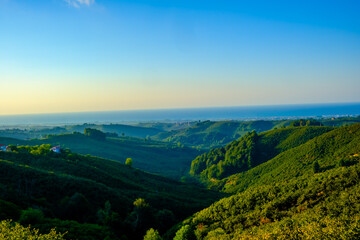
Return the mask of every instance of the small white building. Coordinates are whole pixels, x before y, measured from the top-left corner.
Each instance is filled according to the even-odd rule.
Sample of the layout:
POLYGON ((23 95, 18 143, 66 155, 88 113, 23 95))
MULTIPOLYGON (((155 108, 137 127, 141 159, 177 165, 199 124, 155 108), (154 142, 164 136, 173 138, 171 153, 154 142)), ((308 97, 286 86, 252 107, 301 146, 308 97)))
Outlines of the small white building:
POLYGON ((6 151, 7 150, 7 146, 2 144, 0 144, 0 151, 6 151))
POLYGON ((61 150, 60 145, 55 147, 50 148, 50 151, 52 151, 56 153, 61 153, 61 150))

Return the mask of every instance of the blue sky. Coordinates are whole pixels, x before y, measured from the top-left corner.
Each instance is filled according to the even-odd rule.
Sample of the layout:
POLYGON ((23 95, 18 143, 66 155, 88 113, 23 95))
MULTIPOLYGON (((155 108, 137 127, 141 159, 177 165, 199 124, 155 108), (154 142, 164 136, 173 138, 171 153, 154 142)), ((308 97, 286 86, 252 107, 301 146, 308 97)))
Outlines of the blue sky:
POLYGON ((154 1, 66 0, 0 0, 0 81, 7 86, 5 93, 0 94, 0 101, 7 104, 0 105, 0 114, 91 111, 131 109, 147 109, 191 107, 256 105, 300 103, 343 102, 360 102, 360 96, 360 3, 356 1, 205 1, 154 1))

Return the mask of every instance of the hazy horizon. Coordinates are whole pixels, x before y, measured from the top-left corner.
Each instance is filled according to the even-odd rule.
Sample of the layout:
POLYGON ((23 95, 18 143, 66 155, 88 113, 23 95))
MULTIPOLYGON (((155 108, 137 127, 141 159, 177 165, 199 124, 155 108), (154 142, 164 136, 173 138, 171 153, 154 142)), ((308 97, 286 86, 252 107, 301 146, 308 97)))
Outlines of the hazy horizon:
POLYGON ((110 111, 82 112, 59 113, 39 114, 5 115, 0 115, 0 125, 4 126, 27 125, 61 125, 90 123, 101 124, 117 123, 162 122, 177 122, 205 120, 218 121, 228 121, 271 120, 309 118, 319 119, 320 118, 360 116, 360 103, 335 103, 331 104, 314 104, 278 105, 248 106, 217 107, 197 108, 158 109, 136 110, 110 111))
POLYGON ((249 2, 227 1, 162 1, 128 0, 122 1, 102 0, 40 0, 36 1, 0 0, 0 18, 2 34, 0 41, 0 80, 3 90, 0 96, 0 115, 105 111, 242 106, 351 102, 360 102, 360 67, 360 3, 356 1, 302 1, 298 3, 286 1, 253 1, 249 2))
MULTIPOLYGON (((142 108, 136 109, 121 109, 109 110, 87 111, 83 111, 61 112, 41 112, 13 114, 0 114, 0 118, 2 116, 4 117, 9 116, 44 115, 68 114, 75 114, 100 113, 104 112, 108 113, 115 112, 127 112, 160 111, 192 110, 201 109, 220 109, 243 108, 261 108, 266 107, 264 108, 271 107, 303 107, 310 106, 308 107, 317 106, 335 106, 339 105, 343 106, 360 105, 360 102, 331 102, 323 103, 310 103, 278 104, 270 104, 254 105, 220 106, 215 106, 193 107, 188 107, 166 108, 158 108, 140 109, 142 108)), ((360 114, 360 108, 359 110, 359 116, 360 114)), ((347 115, 346 113, 341 115, 347 115)), ((353 113, 348 115, 354 115, 353 113)))

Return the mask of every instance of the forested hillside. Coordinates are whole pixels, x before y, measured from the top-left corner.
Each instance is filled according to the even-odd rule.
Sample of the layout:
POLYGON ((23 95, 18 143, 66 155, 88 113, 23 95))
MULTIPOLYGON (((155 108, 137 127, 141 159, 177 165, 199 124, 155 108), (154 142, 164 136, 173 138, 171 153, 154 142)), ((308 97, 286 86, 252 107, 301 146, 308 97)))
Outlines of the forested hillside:
MULTIPOLYGON (((360 124, 355 124, 351 126, 338 128, 315 137, 305 143, 285 150, 272 159, 245 172, 233 175, 220 181, 219 185, 213 184, 226 192, 236 193, 235 195, 221 200, 194 215, 175 227, 165 235, 165 239, 209 239, 341 239, 359 239, 360 235, 360 146, 360 124)), ((277 145, 287 142, 289 137, 277 145)))
POLYGON ((0 219, 12 219, 25 225, 30 224, 45 233, 49 232, 51 228, 56 227, 58 232, 68 232, 64 239, 103 239, 107 237, 114 239, 126 236, 130 239, 142 239, 146 229, 152 227, 164 232, 176 222, 209 205, 221 196, 217 193, 212 192, 193 186, 184 184, 158 176, 148 174, 117 162, 90 156, 84 156, 66 151, 59 154, 50 151, 50 145, 33 146, 18 146, 11 145, 12 152, 0 152, 0 219))
MULTIPOLYGON (((328 127, 316 121, 298 120, 286 123, 287 126, 259 133, 252 131, 224 146, 200 155, 197 150, 152 140, 127 137, 112 137, 96 129, 86 128, 84 134, 79 133, 50 135, 43 139, 23 140, 0 137, 1 143, 10 144, 11 152, 0 152, 0 220, 8 219, 40 229, 40 233, 56 236, 60 239, 144 239, 160 239, 160 235, 165 239, 181 240, 254 239, 359 239, 360 235, 360 123, 341 127, 328 127), (173 176, 180 167, 190 163, 189 156, 194 159, 189 173, 195 178, 193 184, 186 184, 137 170, 136 163, 154 171, 159 167, 159 173, 167 173, 173 176), (60 144, 63 148, 60 154, 50 151, 50 147, 60 144), (74 153, 68 149, 81 153, 102 156, 110 159, 118 157, 117 161, 74 153), (199 178, 211 191, 194 185, 199 178), (57 233, 51 231, 55 226, 57 233)), ((4 220, 0 226, 13 226, 6 234, 11 234, 15 231, 30 231, 4 220)))
POLYGON ((277 126, 281 126, 288 121, 215 121, 202 121, 204 122, 199 122, 191 127, 183 129, 160 133, 153 138, 155 139, 165 141, 173 142, 183 144, 187 146, 195 146, 203 148, 212 148, 222 146, 244 135, 248 132, 254 130, 258 132, 261 132, 269 130, 277 126))
POLYGON ((194 176, 199 176, 204 180, 221 179, 236 173, 243 172, 269 160, 282 152, 300 145, 317 136, 321 135, 326 132, 333 130, 331 127, 317 127, 309 126, 307 127, 289 127, 265 132, 258 135, 255 131, 248 133, 240 139, 220 148, 210 150, 210 152, 200 155, 192 162, 191 167, 190 174, 194 176))

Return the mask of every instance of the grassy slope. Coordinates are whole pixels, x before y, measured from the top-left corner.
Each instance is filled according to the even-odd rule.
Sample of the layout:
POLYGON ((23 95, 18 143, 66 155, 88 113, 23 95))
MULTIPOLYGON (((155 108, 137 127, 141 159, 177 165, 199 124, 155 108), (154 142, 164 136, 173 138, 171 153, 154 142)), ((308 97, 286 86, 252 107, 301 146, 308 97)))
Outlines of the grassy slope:
POLYGON ((289 149, 269 161, 241 174, 237 174, 223 180, 221 187, 226 191, 238 194, 215 203, 210 207, 199 212, 179 225, 168 233, 168 237, 182 226, 189 225, 190 239, 195 239, 195 234, 200 239, 354 239, 358 239, 360 235, 360 198, 360 163, 360 123, 351 126, 339 128, 317 137, 297 147, 289 149), (313 173, 313 164, 317 160, 321 166, 320 173, 313 173), (341 159, 345 160, 347 166, 338 166, 341 159))
POLYGON ((108 138, 107 141, 101 141, 85 136, 82 134, 65 134, 63 135, 52 136, 46 139, 28 141, 5 138, 0 138, 0 142, 4 144, 35 145, 45 144, 60 145, 64 148, 68 148, 74 152, 102 157, 119 161, 124 163, 126 158, 132 158, 134 167, 139 168, 146 171, 176 178, 181 176, 187 171, 192 159, 200 153, 197 150, 188 148, 181 148, 175 147, 170 144, 151 141, 145 141, 144 139, 130 138, 108 138))

